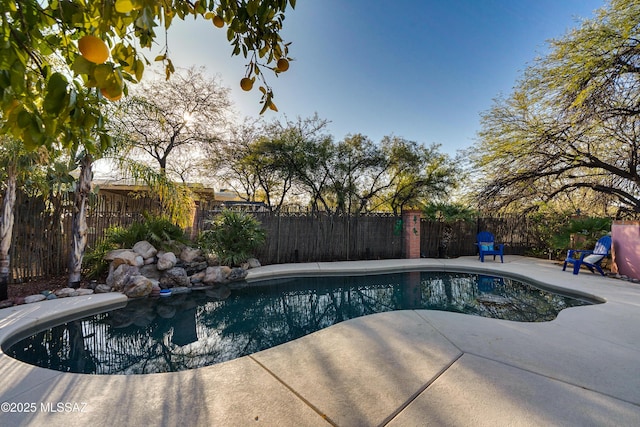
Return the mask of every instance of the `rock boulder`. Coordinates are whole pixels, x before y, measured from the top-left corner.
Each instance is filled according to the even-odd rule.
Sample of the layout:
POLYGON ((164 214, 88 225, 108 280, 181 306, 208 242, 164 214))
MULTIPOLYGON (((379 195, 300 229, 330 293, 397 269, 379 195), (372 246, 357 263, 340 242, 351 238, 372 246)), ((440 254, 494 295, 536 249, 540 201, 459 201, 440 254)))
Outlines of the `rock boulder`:
POLYGON ((128 283, 124 286, 123 292, 127 297, 132 298, 139 298, 148 296, 152 290, 152 284, 150 280, 145 277, 141 275, 137 275, 131 277, 128 283))
POLYGON ((171 269, 175 266, 177 262, 177 258, 173 252, 166 252, 158 257, 158 261, 156 265, 157 269, 162 271, 171 269))
MULTIPOLYGON (((121 264, 111 271, 110 272, 106 280, 106 285, 115 290, 116 291, 121 292, 127 284, 132 276, 139 275, 139 269, 136 267, 124 264, 121 264)), ((110 270, 114 267, 112 263, 110 270)))
POLYGON ((37 294, 33 295, 26 296, 24 300, 25 304, 28 304, 37 302, 42 301, 46 299, 46 296, 41 294, 37 294))
POLYGON ((207 267, 204 278, 202 280, 203 283, 208 284, 222 284, 228 282, 227 278, 231 271, 230 267, 221 266, 223 267, 218 266, 214 267, 207 267))
POLYGON ((135 252, 141 256, 146 260, 154 257, 158 252, 158 250, 146 240, 144 241, 140 241, 135 244, 132 249, 135 252))
POLYGON ((56 291, 55 290, 55 294, 58 298, 73 297, 78 295, 78 293, 77 289, 66 287, 68 288, 63 288, 56 291))
POLYGON ((115 255, 111 263, 112 267, 116 267, 122 264, 125 264, 138 267, 144 265, 144 260, 142 256, 135 252, 131 250, 124 250, 126 251, 121 251, 115 255))
POLYGON ((194 262, 198 258, 202 259, 202 251, 199 249, 188 247, 184 247, 186 248, 183 248, 180 254, 180 258, 183 262, 188 263, 194 262))
POLYGON ((166 288, 181 287, 187 287, 191 286, 189 278, 184 268, 178 267, 174 267, 166 271, 165 271, 159 281, 160 287, 166 289, 166 288))

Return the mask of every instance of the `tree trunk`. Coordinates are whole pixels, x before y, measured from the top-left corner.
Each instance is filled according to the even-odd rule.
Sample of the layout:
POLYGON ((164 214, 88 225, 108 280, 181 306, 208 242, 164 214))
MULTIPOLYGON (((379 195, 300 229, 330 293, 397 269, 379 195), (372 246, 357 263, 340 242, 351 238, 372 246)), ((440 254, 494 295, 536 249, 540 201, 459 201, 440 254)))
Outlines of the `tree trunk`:
POLYGON ((7 171, 8 174, 6 191, 3 199, 1 216, 0 221, 0 301, 8 299, 8 284, 10 276, 10 256, 9 252, 11 245, 14 220, 14 211, 16 196, 16 182, 17 178, 15 169, 10 167, 7 171))
POLYGON ((68 286, 74 288, 78 288, 81 281, 81 277, 82 261, 86 247, 88 230, 87 221, 88 197, 91 190, 93 160, 91 156, 86 154, 81 161, 81 167, 74 197, 74 206, 72 222, 72 244, 69 263, 69 273, 68 286))

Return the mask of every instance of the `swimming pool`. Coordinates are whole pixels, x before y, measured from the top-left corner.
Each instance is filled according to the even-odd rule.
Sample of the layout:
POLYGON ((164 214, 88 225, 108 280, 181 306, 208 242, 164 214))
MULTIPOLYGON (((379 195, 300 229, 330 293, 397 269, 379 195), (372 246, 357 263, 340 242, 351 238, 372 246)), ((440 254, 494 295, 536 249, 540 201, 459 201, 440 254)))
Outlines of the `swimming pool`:
POLYGON ((226 300, 218 300, 212 292, 200 291, 165 298, 130 301, 124 308, 68 322, 35 334, 7 347, 4 353, 30 364, 66 372, 105 374, 138 374, 186 370, 227 361, 284 343, 348 319, 386 311, 409 309, 443 310, 516 321, 536 322, 553 320, 562 309, 593 303, 589 301, 551 293, 510 278, 467 273, 414 272, 360 276, 304 277, 262 281, 232 292, 226 300))

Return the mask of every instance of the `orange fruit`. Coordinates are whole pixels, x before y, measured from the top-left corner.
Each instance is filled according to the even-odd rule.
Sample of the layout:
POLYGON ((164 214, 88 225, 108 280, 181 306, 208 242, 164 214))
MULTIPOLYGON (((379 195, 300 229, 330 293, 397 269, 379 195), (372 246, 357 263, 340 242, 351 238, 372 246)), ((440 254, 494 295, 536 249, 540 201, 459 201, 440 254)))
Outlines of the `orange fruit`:
POLYGON ((122 96, 122 92, 115 96, 111 96, 106 89, 107 88, 101 88, 100 91, 103 96, 107 99, 111 101, 116 101, 120 100, 122 96))
POLYGON ((78 47, 81 54, 88 61, 98 64, 105 63, 109 57, 109 50, 106 44, 100 39, 91 35, 84 35, 78 42, 78 47))
POLYGON ((283 72, 288 70, 289 68, 289 62, 288 60, 284 58, 280 58, 277 62, 277 70, 283 72))
POLYGON ((224 22, 223 18, 217 15, 215 16, 214 16, 212 20, 214 25, 219 28, 221 28, 224 26, 224 22))
POLYGON ((241 88, 245 91, 249 91, 252 89, 253 85, 253 80, 249 78, 246 77, 242 79, 240 83, 241 88))

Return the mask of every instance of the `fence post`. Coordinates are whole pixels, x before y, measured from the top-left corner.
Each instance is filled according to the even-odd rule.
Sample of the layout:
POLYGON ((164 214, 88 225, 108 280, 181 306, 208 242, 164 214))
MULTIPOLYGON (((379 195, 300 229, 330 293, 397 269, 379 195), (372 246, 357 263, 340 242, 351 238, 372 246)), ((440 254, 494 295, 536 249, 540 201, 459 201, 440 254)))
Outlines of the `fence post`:
POLYGON ((408 259, 420 258, 420 230, 421 210, 408 210, 402 212, 403 230, 405 257, 408 259))

